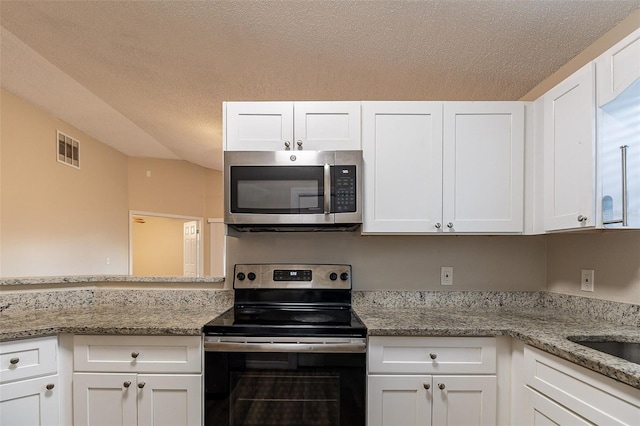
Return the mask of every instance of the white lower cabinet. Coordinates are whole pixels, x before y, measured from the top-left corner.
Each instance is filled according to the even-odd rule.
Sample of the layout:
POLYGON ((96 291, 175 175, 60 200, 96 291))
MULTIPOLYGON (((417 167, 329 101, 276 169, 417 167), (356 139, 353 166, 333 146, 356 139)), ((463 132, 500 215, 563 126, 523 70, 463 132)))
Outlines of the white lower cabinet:
POLYGON ((0 425, 15 426, 35 426, 60 425, 60 402, 58 368, 57 337, 48 337, 20 340, 0 343, 0 425))
POLYGON ((370 338, 368 355, 369 359, 367 419, 370 426, 377 425, 496 425, 497 418, 496 342, 494 338, 428 337, 374 337, 370 338))
POLYGON ((76 336, 74 346, 74 370, 73 379, 74 425, 202 425, 202 370, 201 337, 194 336, 76 336))
POLYGON ((525 412, 521 422, 535 425, 560 424, 640 425, 640 390, 613 380, 587 369, 529 346, 524 346, 524 372, 525 412))

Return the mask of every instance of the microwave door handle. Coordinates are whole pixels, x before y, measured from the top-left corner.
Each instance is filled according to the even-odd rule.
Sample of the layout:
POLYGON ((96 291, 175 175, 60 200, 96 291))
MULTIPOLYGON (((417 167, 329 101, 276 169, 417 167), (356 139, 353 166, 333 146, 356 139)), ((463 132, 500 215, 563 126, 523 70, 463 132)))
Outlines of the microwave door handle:
POLYGON ((324 214, 331 214, 331 174, 330 176, 331 169, 329 164, 325 164, 324 167, 324 214))

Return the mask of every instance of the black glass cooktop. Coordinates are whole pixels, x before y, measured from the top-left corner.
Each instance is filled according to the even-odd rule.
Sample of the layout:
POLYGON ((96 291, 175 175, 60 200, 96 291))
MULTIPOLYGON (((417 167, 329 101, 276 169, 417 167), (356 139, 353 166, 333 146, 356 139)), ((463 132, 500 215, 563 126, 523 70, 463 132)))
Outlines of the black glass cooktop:
POLYGON ((235 307, 228 310, 204 326, 204 332, 208 335, 249 336, 299 336, 366 337, 366 327, 350 308, 344 307, 339 308, 335 307, 324 308, 319 307, 235 307))

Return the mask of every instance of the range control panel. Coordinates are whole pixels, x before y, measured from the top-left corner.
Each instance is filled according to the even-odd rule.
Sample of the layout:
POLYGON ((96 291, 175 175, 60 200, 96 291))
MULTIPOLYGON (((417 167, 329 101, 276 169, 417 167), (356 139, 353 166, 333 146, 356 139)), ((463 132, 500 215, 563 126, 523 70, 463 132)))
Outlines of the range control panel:
POLYGON ((351 265, 334 264, 326 265, 306 264, 308 265, 292 264, 236 264, 234 268, 234 276, 233 285, 235 289, 258 288, 262 289, 273 288, 303 288, 326 289, 351 289, 351 265))

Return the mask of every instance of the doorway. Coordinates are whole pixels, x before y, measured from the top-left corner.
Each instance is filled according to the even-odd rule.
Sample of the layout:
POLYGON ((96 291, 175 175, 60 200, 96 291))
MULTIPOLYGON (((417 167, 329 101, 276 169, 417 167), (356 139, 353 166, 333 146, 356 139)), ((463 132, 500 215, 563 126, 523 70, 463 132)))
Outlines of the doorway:
POLYGON ((199 277, 203 275, 202 218, 136 211, 131 211, 130 216, 129 261, 129 273, 134 276, 178 276, 199 277))

